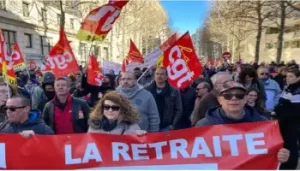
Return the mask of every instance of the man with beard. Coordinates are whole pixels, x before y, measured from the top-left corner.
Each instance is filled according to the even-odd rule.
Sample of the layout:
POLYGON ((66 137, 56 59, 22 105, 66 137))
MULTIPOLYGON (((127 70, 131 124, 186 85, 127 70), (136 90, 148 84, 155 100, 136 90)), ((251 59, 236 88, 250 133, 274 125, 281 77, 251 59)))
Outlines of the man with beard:
POLYGON ((146 131, 149 132, 157 132, 159 131, 159 127, 160 121, 158 109, 155 100, 152 95, 151 93, 146 90, 140 85, 137 82, 136 78, 134 74, 129 72, 124 72, 121 77, 120 86, 115 90, 120 93, 129 99, 136 107, 139 112, 140 116, 139 117, 139 125, 141 129, 146 131))
POLYGON ((44 107, 47 102, 51 100, 55 97, 54 84, 55 78, 54 74, 50 72, 46 72, 43 77, 43 82, 42 80, 41 86, 36 87, 33 91, 32 100, 32 109, 37 109, 35 110, 43 111, 44 107))

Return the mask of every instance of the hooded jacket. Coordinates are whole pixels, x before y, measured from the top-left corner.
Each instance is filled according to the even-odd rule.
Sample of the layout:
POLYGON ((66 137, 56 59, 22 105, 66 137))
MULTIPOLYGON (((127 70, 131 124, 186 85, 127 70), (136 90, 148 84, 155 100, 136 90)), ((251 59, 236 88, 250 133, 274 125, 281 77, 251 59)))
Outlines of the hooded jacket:
POLYGON ((263 82, 264 83, 266 98, 266 108, 267 110, 272 112, 274 109, 274 108, 278 103, 280 98, 281 90, 279 84, 274 80, 270 78, 263 82))
POLYGON ((245 112, 242 118, 240 119, 233 119, 226 116, 221 106, 218 107, 209 109, 206 114, 205 118, 202 119, 197 122, 196 127, 207 126, 213 125, 230 124, 242 123, 253 122, 263 121, 268 120, 262 116, 255 110, 251 107, 249 106, 245 106, 244 108, 244 112, 245 112))
MULTIPOLYGON (((43 77, 42 85, 40 86, 35 87, 33 91, 32 98, 32 109, 37 109, 41 111, 43 111, 43 109, 48 99, 47 98, 44 91, 44 86, 48 84, 54 84, 55 78, 54 74, 50 72, 46 72, 43 77)), ((49 100, 51 100, 50 98, 49 100)))
POLYGON ((115 91, 120 93, 129 99, 131 102, 137 109, 140 115, 139 120, 139 125, 142 130, 145 130, 149 132, 157 132, 159 131, 159 127, 160 121, 158 109, 154 98, 151 93, 144 89, 142 85, 136 84, 134 87, 130 88, 122 88, 120 85, 115 91))
POLYGON ((27 121, 23 123, 8 123, 8 121, 7 121, 1 125, 0 132, 3 133, 19 133, 25 130, 30 130, 34 131, 35 134, 49 135, 54 134, 53 130, 48 126, 45 123, 40 117, 40 112, 35 110, 29 112, 29 117, 27 121))

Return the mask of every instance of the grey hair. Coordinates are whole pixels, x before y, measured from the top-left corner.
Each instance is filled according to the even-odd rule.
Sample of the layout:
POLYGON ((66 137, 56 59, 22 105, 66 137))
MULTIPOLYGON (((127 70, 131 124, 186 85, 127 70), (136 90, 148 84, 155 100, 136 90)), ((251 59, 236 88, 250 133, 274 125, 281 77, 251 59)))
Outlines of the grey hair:
POLYGON ((223 72, 219 72, 215 74, 210 78, 213 85, 215 85, 218 79, 221 75, 229 75, 229 73, 225 71, 221 71, 223 72))
POLYGON ((31 106, 31 102, 30 99, 27 98, 27 97, 20 95, 17 95, 13 96, 9 99, 20 99, 22 105, 25 106, 31 106))

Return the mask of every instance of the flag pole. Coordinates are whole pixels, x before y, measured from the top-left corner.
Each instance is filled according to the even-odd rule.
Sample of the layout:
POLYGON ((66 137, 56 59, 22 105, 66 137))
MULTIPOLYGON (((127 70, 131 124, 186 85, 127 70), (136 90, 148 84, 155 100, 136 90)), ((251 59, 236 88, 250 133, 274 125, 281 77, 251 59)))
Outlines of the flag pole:
POLYGON ((148 66, 147 70, 144 71, 142 75, 138 78, 137 83, 142 79, 140 78, 143 78, 146 74, 154 65, 153 65, 149 67, 148 66))

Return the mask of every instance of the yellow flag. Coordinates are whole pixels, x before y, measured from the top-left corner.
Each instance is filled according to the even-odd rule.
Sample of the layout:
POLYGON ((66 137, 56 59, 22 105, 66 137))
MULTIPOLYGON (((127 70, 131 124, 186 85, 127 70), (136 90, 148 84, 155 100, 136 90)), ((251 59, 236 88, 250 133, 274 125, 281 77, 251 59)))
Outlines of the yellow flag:
POLYGON ((4 80, 6 80, 8 84, 12 86, 13 87, 17 87, 17 83, 15 73, 14 75, 14 70, 12 69, 8 71, 7 68, 7 64, 6 60, 3 60, 2 65, 2 72, 4 80))
POLYGON ((161 54, 161 57, 160 55, 157 61, 156 66, 157 68, 162 67, 163 67, 163 60, 164 54, 161 54))

